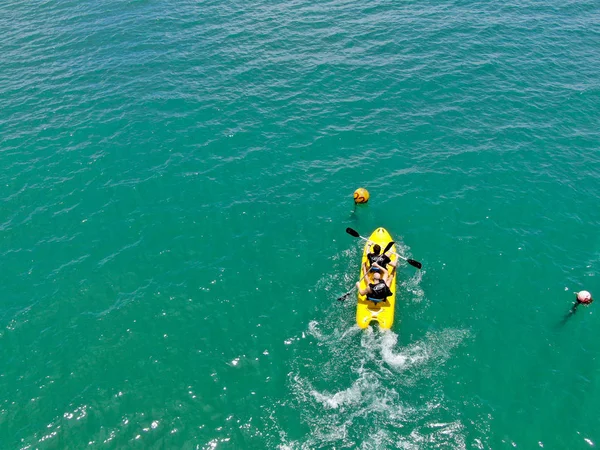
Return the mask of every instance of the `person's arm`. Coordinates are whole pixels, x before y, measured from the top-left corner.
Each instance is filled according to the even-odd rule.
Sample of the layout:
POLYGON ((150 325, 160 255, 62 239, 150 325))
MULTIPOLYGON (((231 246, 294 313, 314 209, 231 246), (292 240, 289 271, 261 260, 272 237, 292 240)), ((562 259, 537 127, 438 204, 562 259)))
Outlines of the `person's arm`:
POLYGON ((361 296, 362 295, 366 295, 371 292, 371 290, 368 284, 367 285, 365 289, 361 289, 360 286, 360 282, 359 280, 356 284, 356 286, 361 296))
POLYGON ((367 266, 367 263, 363 263, 362 265, 362 269, 363 279, 365 279, 366 284, 368 285, 370 278, 370 274, 372 277, 372 274, 370 272, 371 269, 367 266))
POLYGON ((392 261, 391 258, 389 264, 391 267, 390 274, 390 278, 392 278, 397 269, 397 265, 398 261, 396 258, 396 261, 392 261))
POLYGON ((389 286, 390 273, 384 268, 378 264, 374 262, 374 266, 378 268, 382 271, 382 280, 389 286))

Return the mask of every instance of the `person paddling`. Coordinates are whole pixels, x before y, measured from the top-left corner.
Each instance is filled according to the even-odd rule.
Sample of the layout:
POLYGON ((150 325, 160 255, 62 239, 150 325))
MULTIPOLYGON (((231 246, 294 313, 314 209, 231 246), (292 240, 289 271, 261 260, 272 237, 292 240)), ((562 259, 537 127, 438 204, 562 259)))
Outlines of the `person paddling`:
MULTIPOLYGON (((361 295, 366 295, 368 300, 376 304, 381 302, 385 302, 388 296, 393 295, 388 284, 391 278, 390 273, 376 262, 374 262, 372 267, 378 269, 379 271, 373 273, 373 283, 368 283, 365 289, 360 288, 360 281, 355 284, 361 295)), ((367 273, 365 265, 363 267, 363 273, 367 273)))
POLYGON ((379 244, 374 244, 372 248, 372 252, 368 253, 367 256, 372 271, 376 272, 380 270, 373 266, 374 263, 384 268, 386 268, 388 264, 394 268, 391 270, 395 270, 397 264, 396 262, 392 262, 390 258, 384 253, 380 255, 381 249, 379 244))

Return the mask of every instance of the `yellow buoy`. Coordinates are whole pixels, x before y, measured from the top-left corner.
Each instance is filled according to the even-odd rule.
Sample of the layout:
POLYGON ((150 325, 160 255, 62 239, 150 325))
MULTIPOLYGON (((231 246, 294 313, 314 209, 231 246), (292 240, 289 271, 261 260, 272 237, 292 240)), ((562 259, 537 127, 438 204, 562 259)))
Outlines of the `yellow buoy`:
POLYGON ((355 203, 367 203, 369 199, 369 192, 364 188, 358 188, 354 193, 354 199, 355 203))

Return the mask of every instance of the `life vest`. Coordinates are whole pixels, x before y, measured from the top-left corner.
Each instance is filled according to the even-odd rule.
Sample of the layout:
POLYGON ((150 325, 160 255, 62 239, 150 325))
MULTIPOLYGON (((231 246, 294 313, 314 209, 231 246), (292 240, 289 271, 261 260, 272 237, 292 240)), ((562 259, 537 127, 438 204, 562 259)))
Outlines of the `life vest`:
POLYGON ((388 296, 392 294, 392 293, 384 281, 380 281, 375 284, 369 284, 371 291, 371 293, 367 295, 369 299, 379 300, 384 301, 388 296))
POLYGON ((384 268, 386 268, 387 264, 391 261, 389 257, 387 255, 383 254, 376 255, 372 253, 368 253, 367 256, 371 267, 375 262, 379 265, 384 268))

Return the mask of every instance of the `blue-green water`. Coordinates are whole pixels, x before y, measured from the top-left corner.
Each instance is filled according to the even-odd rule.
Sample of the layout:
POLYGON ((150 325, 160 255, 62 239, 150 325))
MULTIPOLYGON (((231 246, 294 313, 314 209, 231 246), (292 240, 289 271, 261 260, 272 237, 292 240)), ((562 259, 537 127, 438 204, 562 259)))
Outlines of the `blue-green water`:
POLYGON ((563 321, 578 289, 600 294, 596 273, 600 262, 598 193, 600 188, 600 5, 594 1, 418 2, 296 1, 220 2, 5 1, 0 4, 0 448, 122 448, 279 449, 588 448, 600 441, 600 344, 596 303, 563 321), (423 262, 423 270, 402 266, 396 320, 391 332, 355 328, 353 301, 335 302, 356 281, 362 243, 343 232, 348 225, 367 235, 377 226, 387 227, 406 256, 423 262), (371 201, 352 212, 352 192, 361 185, 370 190, 371 201))

